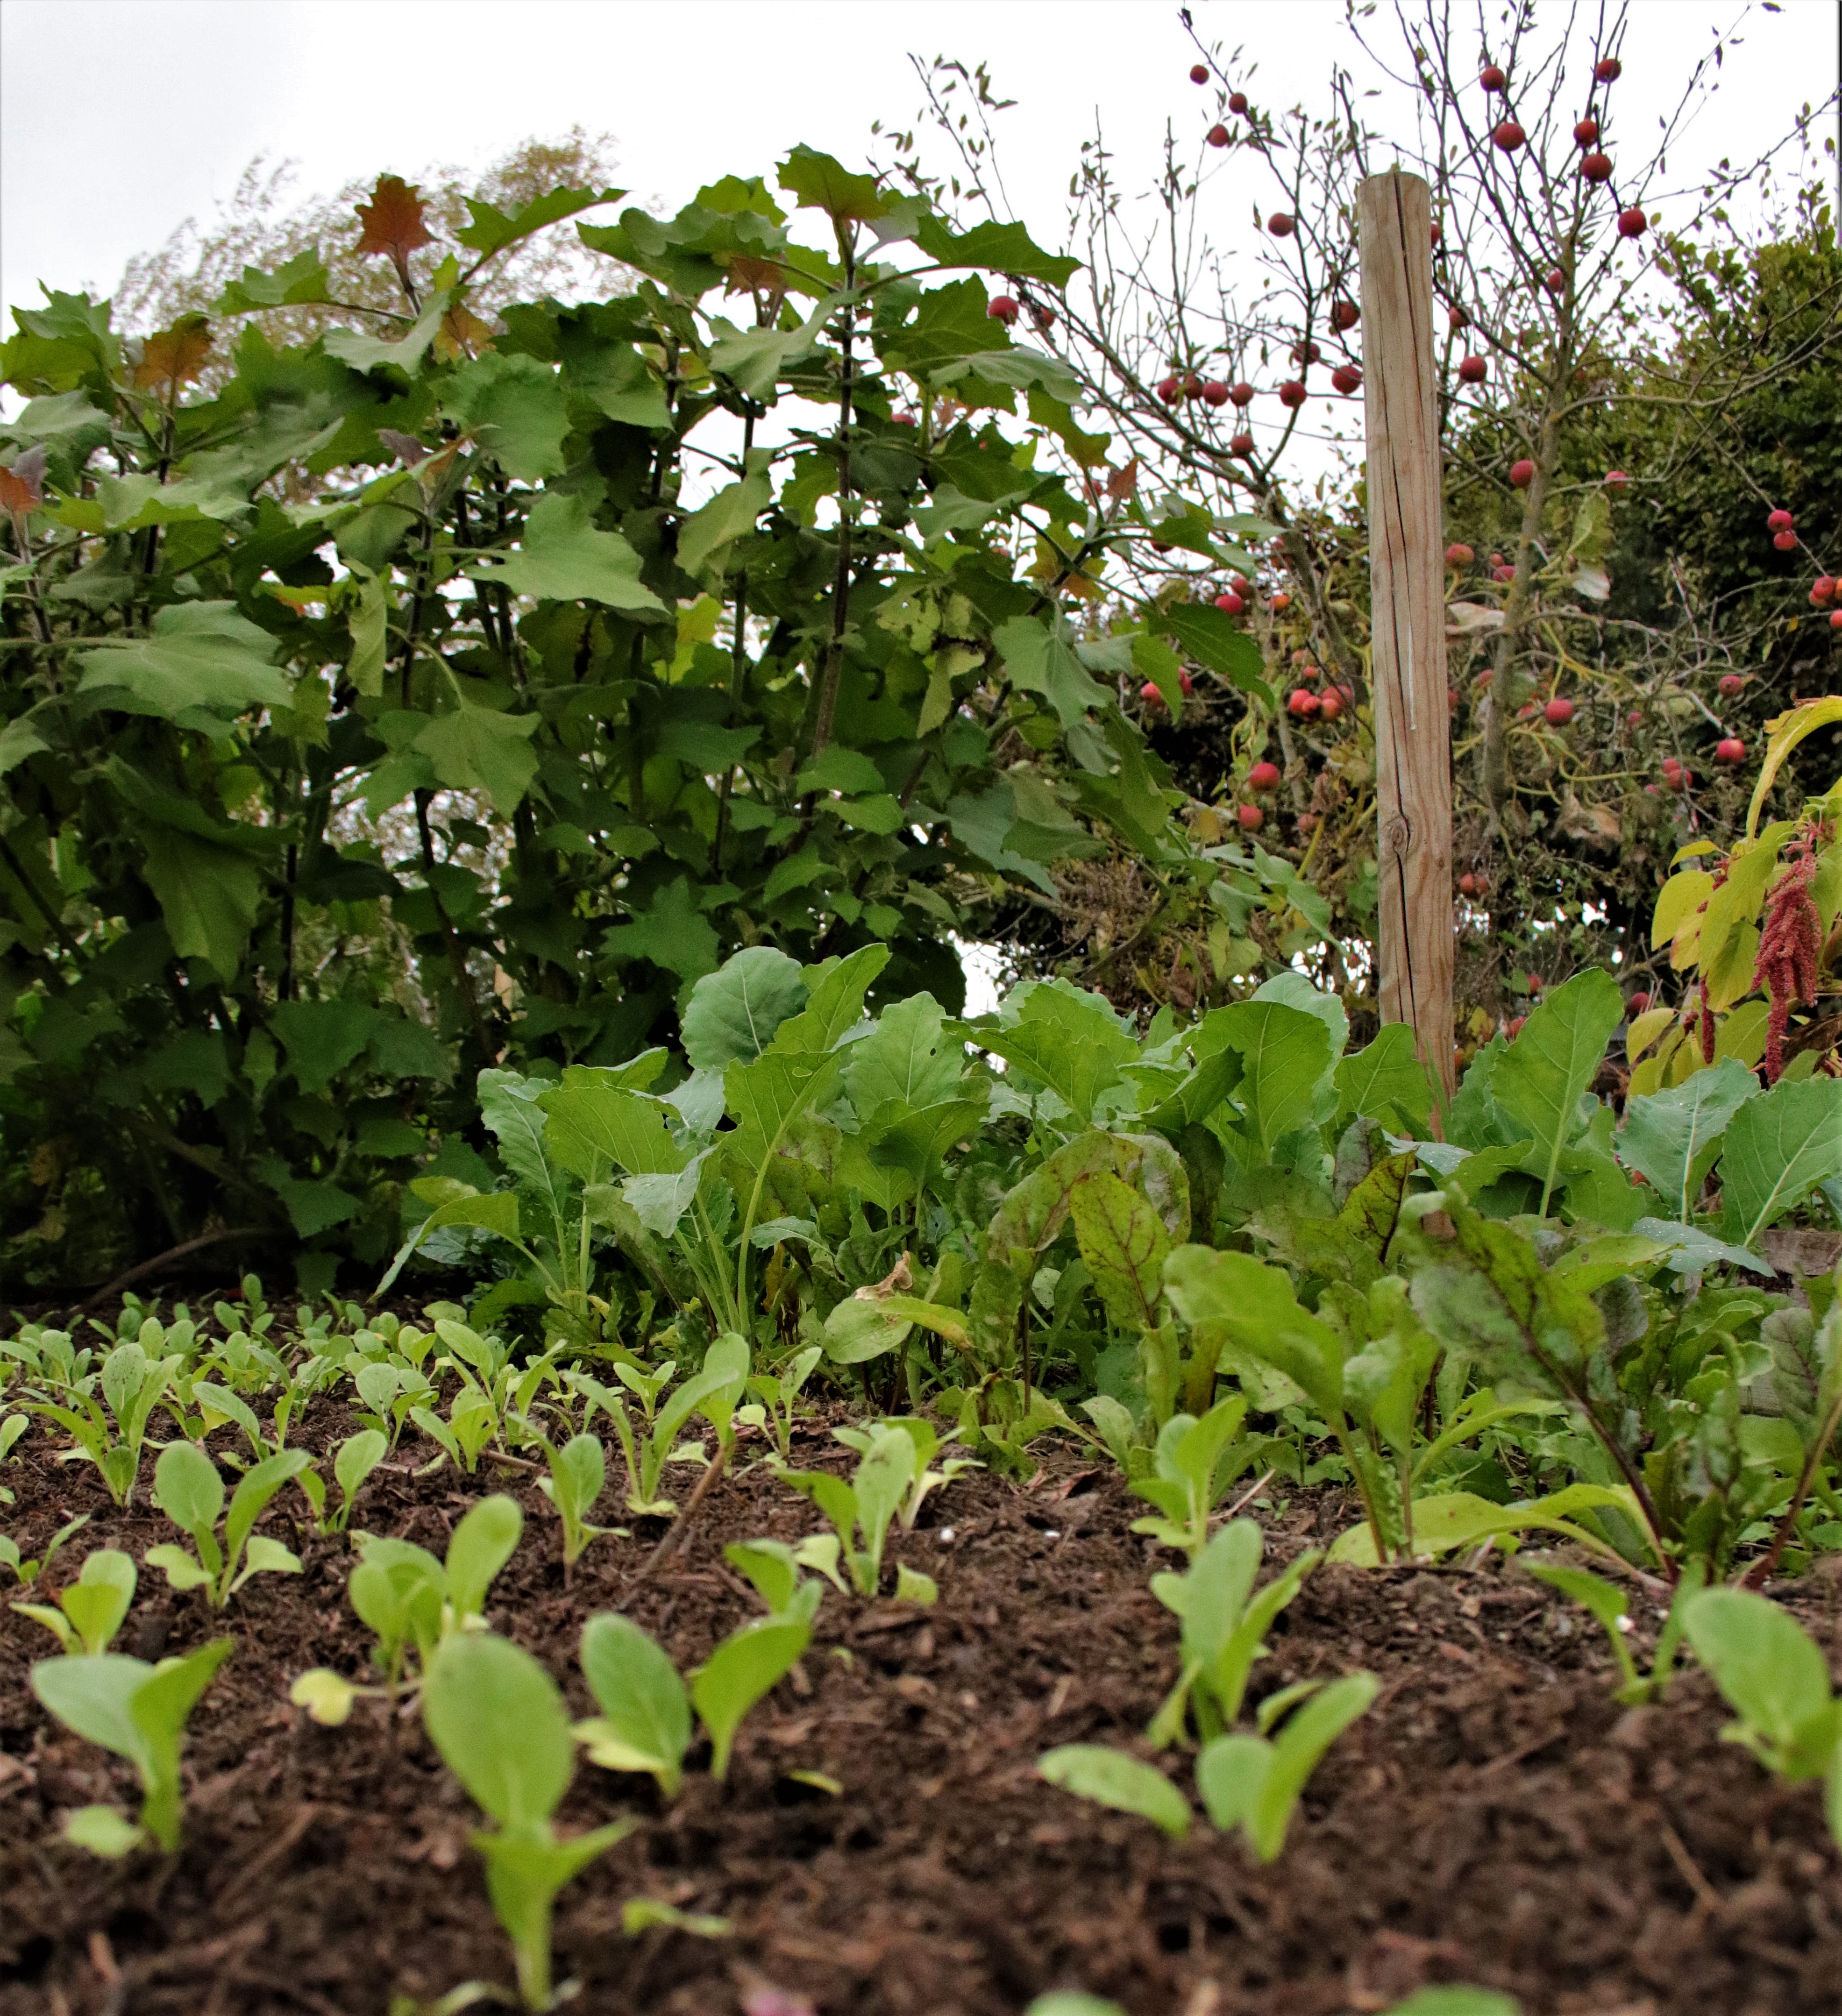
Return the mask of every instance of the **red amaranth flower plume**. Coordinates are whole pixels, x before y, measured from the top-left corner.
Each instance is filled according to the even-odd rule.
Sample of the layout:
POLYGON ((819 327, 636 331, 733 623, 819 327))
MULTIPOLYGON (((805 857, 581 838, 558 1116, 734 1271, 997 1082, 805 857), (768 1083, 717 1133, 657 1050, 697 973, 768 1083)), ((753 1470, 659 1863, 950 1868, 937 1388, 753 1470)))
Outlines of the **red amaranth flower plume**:
POLYGON ((1789 1012, 1793 1005, 1811 1006, 1815 1001, 1817 956, 1822 923, 1811 891, 1816 866, 1813 845, 1807 837, 1793 844, 1802 854, 1786 869, 1769 892, 1751 985, 1768 989, 1771 1000, 1766 1061, 1768 1084, 1775 1084, 1783 1074, 1789 1012))

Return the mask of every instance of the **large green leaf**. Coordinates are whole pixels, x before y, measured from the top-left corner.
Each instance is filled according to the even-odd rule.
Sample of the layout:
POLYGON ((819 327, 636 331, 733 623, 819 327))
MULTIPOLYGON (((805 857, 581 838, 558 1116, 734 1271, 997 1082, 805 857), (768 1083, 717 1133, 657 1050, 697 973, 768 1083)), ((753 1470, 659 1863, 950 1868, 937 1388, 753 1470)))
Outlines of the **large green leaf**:
POLYGON ((588 189, 560 186, 530 200, 509 215, 483 198, 466 198, 470 222, 454 233, 458 242, 479 254, 483 259, 551 224, 566 219, 589 207, 618 200, 626 192, 608 188, 598 193, 588 189))
POLYGON ((1404 1023, 1384 1025, 1368 1046, 1339 1060, 1334 1072, 1343 1113, 1386 1121, 1397 1114, 1424 1128, 1431 1111, 1432 1095, 1427 1076, 1418 1057, 1413 1030, 1404 1023))
POLYGON ((1164 1266, 1164 1283, 1175 1309, 1199 1338, 1235 1345, 1286 1375, 1327 1415, 1339 1412, 1343 1404, 1343 1352, 1334 1330, 1299 1305, 1290 1277, 1282 1270, 1244 1254, 1186 1244, 1171 1253, 1164 1266))
POLYGON ((1166 633, 1174 639, 1193 660, 1224 677, 1242 692, 1259 697, 1269 707, 1277 706, 1276 695, 1263 676, 1264 659, 1258 642, 1242 631, 1226 612, 1205 603, 1177 602, 1163 611, 1158 620, 1166 633))
POLYGON ((568 426, 564 387, 553 367, 528 355, 489 351, 460 368, 444 391, 444 405, 515 481, 530 484, 561 473, 565 465, 562 445, 568 426))
POLYGON ((1696 1071, 1680 1085, 1629 1098, 1616 1148, 1621 1161, 1640 1172, 1661 1195, 1666 1210, 1673 1219, 1686 1222, 1703 1180, 1719 1151, 1722 1136, 1732 1118, 1761 1089, 1755 1075, 1737 1061, 1728 1057, 1710 1068, 1696 1071))
POLYGON ((1170 1239, 1148 1200, 1111 1172, 1102 1168, 1075 1185, 1069 1200, 1080 1249, 1112 1319, 1125 1328, 1144 1330, 1157 1327, 1164 1264, 1170 1252, 1170 1239))
POLYGON ((651 907, 627 923, 608 931, 604 939, 608 950, 623 959, 644 959, 688 981, 698 981, 716 968, 719 944, 714 928, 698 909, 687 878, 680 877, 654 890, 651 907))
POLYGON ((1021 1067, 1064 1100, 1081 1123, 1090 1121, 1099 1094, 1120 1080, 1120 1064, 1137 1053, 1137 1044, 1105 998, 1057 981, 1035 985, 1025 992, 1014 1023, 971 1032, 975 1041, 1021 1067))
POLYGON ((225 982, 235 979, 259 906, 261 884, 258 866, 247 854, 161 826, 150 826, 142 830, 142 871, 158 902, 174 951, 182 958, 204 958, 225 982))
POLYGON ((1033 243, 1022 225, 988 221, 957 232, 935 212, 923 213, 914 229, 914 242, 928 257, 942 267, 979 267, 1022 279, 1035 279, 1058 289, 1064 286, 1081 266, 1079 260, 1044 251, 1033 243))
POLYGON ((1052 628, 1038 618, 1022 616, 1011 618, 993 631, 992 640, 1012 684, 1024 690, 1037 693, 1046 699, 1065 729, 1078 726, 1090 711, 1110 705, 1112 697, 1094 682, 1081 664, 1071 642, 1059 627, 1052 628))
POLYGON ((1761 1231, 1805 1198, 1818 1186, 1842 1175, 1842 1082, 1817 1076, 1800 1082, 1784 1082, 1741 1106, 1726 1125, 1721 1165, 1726 1238, 1750 1247, 1761 1231))
POLYGON ((294 694, 288 678, 272 663, 276 640, 226 603, 179 603, 157 611, 148 635, 97 643, 77 654, 84 672, 77 691, 84 704, 168 719, 180 726, 221 735, 225 722, 254 707, 288 709, 294 694))
POLYGON ((761 945, 745 948, 695 983, 682 1019, 681 1041, 687 1060, 696 1071, 718 1070, 734 1060, 752 1060, 766 1049, 781 1024, 805 1006, 808 990, 798 963, 774 947, 761 945))
POLYGON ((567 1789, 574 1771, 574 1748, 565 1705, 553 1681, 532 1654, 488 1633, 460 1633, 448 1640, 431 1662, 424 1683, 421 1709, 430 1737, 476 1804, 503 1827, 514 1828, 548 1820, 567 1789))
POLYGON ((470 578, 501 583, 517 595, 538 600, 592 600, 630 615, 667 616, 665 603, 640 581, 640 556, 622 536, 594 527, 588 501, 582 494, 545 492, 532 508, 518 551, 496 565, 481 564, 467 571, 470 578))
POLYGON ((758 518, 768 509, 772 499, 772 481, 763 469, 721 489, 687 520, 679 531, 676 556, 679 565, 688 574, 716 584, 733 564, 732 549, 735 542, 752 531, 758 518))
POLYGON ((348 998, 314 1001, 297 1000, 279 1003, 271 1013, 269 1024, 284 1045, 290 1068, 303 1093, 323 1093, 336 1074, 355 1061, 366 1049, 380 1017, 380 1010, 366 1003, 348 998))
POLYGON ((557 1159, 586 1183, 604 1182, 611 1166, 633 1175, 676 1173, 684 1167, 687 1155, 672 1139, 667 1121, 668 1109, 662 1102, 630 1089, 578 1082, 546 1092, 540 1100, 547 1114, 546 1139, 557 1159))
POLYGON ((438 781, 452 789, 484 790, 502 818, 510 818, 516 811, 537 771, 539 759, 531 743, 541 721, 536 714, 513 715, 477 704, 457 690, 455 708, 434 718, 419 733, 413 746, 430 759, 438 781))
POLYGON ((1529 1171, 1543 1183, 1541 1209, 1545 1211, 1567 1147, 1579 1129, 1578 1106, 1599 1067, 1607 1042, 1624 1012, 1621 992, 1609 974, 1596 967, 1578 974, 1555 990, 1528 1018, 1520 1034, 1497 1063, 1491 1085, 1491 1097, 1518 1131, 1527 1131, 1535 1143, 1529 1171))
POLYGON ((946 1039, 943 1012, 931 995, 921 993, 885 1008, 871 1033, 853 1044, 844 1071, 844 1085, 859 1116, 867 1118, 889 1101, 898 1101, 914 1109, 950 1101, 957 1090, 964 1066, 960 1043, 946 1039))
POLYGON ((1225 1043, 1241 1053, 1244 1070, 1236 1093, 1256 1141, 1267 1150, 1283 1136, 1309 1123, 1314 1115, 1319 1087, 1329 1072, 1332 1049, 1329 1031, 1321 1017, 1273 1000, 1242 1002, 1213 1013, 1204 1026, 1211 1050, 1225 1043))

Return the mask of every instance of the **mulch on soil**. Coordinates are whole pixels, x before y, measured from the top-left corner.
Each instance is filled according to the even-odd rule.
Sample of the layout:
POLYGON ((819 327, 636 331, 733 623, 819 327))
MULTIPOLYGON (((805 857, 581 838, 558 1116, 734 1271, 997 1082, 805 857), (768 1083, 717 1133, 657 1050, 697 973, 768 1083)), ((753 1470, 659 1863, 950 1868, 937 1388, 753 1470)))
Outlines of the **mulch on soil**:
MULTIPOLYGON (((1157 1551, 1127 1528, 1142 1510, 1115 1476, 1062 1455, 1028 1489, 972 1473, 939 1492, 889 1553, 938 1579, 934 1608, 826 1599, 811 1651, 744 1726, 726 1787, 694 1770, 669 1809, 643 1780, 582 1766, 560 1819, 582 1827, 636 1811, 647 1823, 562 1892, 557 1920, 557 1976, 579 1978, 584 2011, 722 2016, 776 1989, 827 2016, 1000 2016, 1058 1986, 1115 1997, 1136 2016, 1336 2016, 1382 2009, 1421 1984, 1463 1981, 1513 1993, 1530 2016, 1833 2016, 1842 2003, 1842 1867, 1813 1786, 1782 1787, 1720 1735, 1722 1705, 1697 1673, 1656 1708, 1619 1709, 1597 1625, 1509 1563, 1474 1571, 1320 1570, 1281 1621, 1252 1692, 1366 1665, 1383 1691, 1319 1767, 1281 1860, 1268 1868, 1202 1823, 1182 1843, 1047 1787, 1033 1761, 1057 1743, 1135 1741, 1174 1677, 1177 1625, 1148 1590, 1157 1551), (622 1903, 641 1895, 731 1921, 729 1939, 621 1930, 622 1903), (836 1796, 788 1776, 798 1770, 839 1780, 836 1796)), ((193 1719, 182 1850, 99 1863, 58 1838, 62 1810, 102 1798, 135 1803, 126 1769, 53 1725, 27 1692, 27 1667, 53 1648, 38 1626, 0 1612, 0 2016, 381 2015, 394 1992, 431 1997, 473 1977, 510 1984, 512 1967, 467 1837, 478 1818, 409 1719, 362 1702, 344 1728, 320 1729, 286 1701, 290 1679, 315 1664, 365 1677, 366 1639, 344 1601, 345 1546, 307 1535, 300 1578, 257 1577, 221 1621, 149 1572, 118 1647, 153 1658, 230 1629, 238 1648, 193 1719)), ((618 1602, 664 1528, 597 1541, 564 1587, 557 1519, 528 1474, 482 1465, 480 1477, 374 1475, 355 1523, 442 1550, 454 1520, 482 1490, 510 1489, 526 1507, 524 1540, 492 1593, 490 1621, 564 1677, 574 1711, 591 1709, 574 1661, 582 1622, 618 1602)), ((629 1612, 687 1666, 759 1605, 720 1556, 727 1540, 813 1531, 813 1510, 759 1469, 724 1478, 701 1506, 686 1548, 638 1592, 629 1612)), ((88 1465, 44 1465, 33 1455, 5 1471, 19 1499, 0 1519, 28 1553, 74 1512, 92 1514, 70 1558, 104 1543, 142 1553, 170 1532, 158 1514, 116 1512, 88 1465)), ((1283 1507, 1270 1521, 1270 1564, 1341 1529, 1343 1508, 1321 1497, 1283 1507)), ((1792 1600, 1833 1657, 1839 1640, 1836 1584, 1813 1581, 1792 1600)), ((804 1466, 849 1460, 815 1427, 795 1449, 804 1466)), ((350 1425, 322 1402, 301 1433, 317 1446, 350 1425)), ((292 1492, 263 1521, 286 1536, 292 1492)))

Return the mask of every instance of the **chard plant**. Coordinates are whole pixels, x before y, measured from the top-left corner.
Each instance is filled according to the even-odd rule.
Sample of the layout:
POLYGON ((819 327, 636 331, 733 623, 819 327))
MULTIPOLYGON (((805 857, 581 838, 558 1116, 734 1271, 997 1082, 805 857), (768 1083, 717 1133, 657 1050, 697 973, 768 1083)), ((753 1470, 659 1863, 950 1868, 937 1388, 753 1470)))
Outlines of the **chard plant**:
MULTIPOLYGON (((1161 1428, 1153 1453, 1154 1472, 1131 1479, 1130 1490, 1159 1508, 1159 1516, 1139 1518, 1130 1529, 1187 1553, 1194 1564, 1208 1545, 1209 1521, 1217 1503, 1248 1463, 1247 1452, 1235 1453, 1247 1412, 1245 1399, 1238 1396, 1220 1402, 1199 1420, 1186 1414, 1174 1414, 1161 1428)), ((1237 1529, 1252 1522, 1237 1521, 1237 1529)))
POLYGON ((471 1836, 486 1865, 488 1890, 496 1914, 513 1946, 520 1995, 527 2009, 543 2011, 556 2005, 552 1976, 551 1927, 555 1897, 564 1885, 640 1824, 631 1816, 572 1838, 559 1835, 552 1819, 574 1776, 575 1751, 564 1702, 553 1681, 531 1654, 489 1633, 452 1637, 438 1653, 425 1676, 422 1694, 424 1726, 444 1760, 494 1826, 471 1836))
MULTIPOLYGON (((683 1759, 690 1743, 692 1708, 712 1741, 711 1774, 719 1782, 726 1779, 735 1737, 748 1714, 795 1665, 809 1643, 816 1599, 802 1604, 789 1586, 784 1605, 767 1618, 750 1620, 728 1635, 692 1675, 688 1690, 668 1656, 640 1628, 618 1615, 597 1615, 585 1625, 581 1643, 582 1669, 602 1713, 575 1727, 591 1761, 612 1770, 652 1774, 666 1798, 674 1797, 681 1783, 683 1759)), ((770 1588, 781 1588, 771 1568, 766 1571, 770 1588)))
MULTIPOLYGON (((503 1493, 479 1499, 456 1523, 443 1561, 413 1543, 396 1538, 365 1535, 359 1541, 361 1558, 348 1579, 348 1594, 355 1612, 376 1637, 373 1659, 388 1695, 394 1700, 404 1680, 406 1660, 412 1651, 424 1674, 439 1647, 455 1634, 485 1630, 485 1604, 492 1582, 516 1551, 523 1529, 523 1514, 516 1500, 503 1493)), ((327 1669, 312 1669, 297 1677, 290 1698, 322 1725, 338 1726, 348 1720, 355 1701, 373 1692, 327 1669)))
POLYGON ((100 1548, 87 1555, 77 1579, 59 1591, 53 1605, 15 1602, 10 1607, 52 1632, 65 1654, 96 1656, 106 1652, 132 1607, 138 1578, 132 1557, 117 1550, 100 1548))
POLYGON ((882 1422, 871 1428, 845 1427, 833 1430, 834 1439, 866 1456, 874 1445, 878 1428, 893 1427, 907 1434, 915 1445, 913 1477, 897 1509, 896 1517, 904 1532, 913 1531, 926 1498, 963 1473, 981 1467, 976 1459, 962 1453, 949 1454, 935 1467, 935 1457, 959 1439, 961 1431, 957 1428, 943 1435, 932 1421, 920 1417, 903 1417, 882 1422))
POLYGON ((1842 1845, 1842 1698, 1833 1691, 1823 1652, 1794 1618, 1770 1600, 1746 1589, 1705 1589, 1685 1605, 1683 1628, 1689 1642, 1738 1719, 1721 1733, 1750 1751, 1765 1767, 1790 1782, 1822 1780, 1826 1817, 1832 1834, 1842 1845))
POLYGON ((143 1796, 138 1824, 130 1824, 110 1806, 78 1809, 67 1820, 67 1838, 99 1855, 118 1857, 147 1837, 169 1855, 178 1847, 182 1815, 181 1750, 190 1712, 234 1647, 226 1636, 213 1641, 185 1657, 165 1659, 155 1665, 111 1652, 55 1657, 35 1663, 29 1676, 33 1692, 45 1708, 78 1735, 128 1760, 138 1773, 143 1796))
POLYGON ((195 1553, 168 1543, 147 1550, 146 1564, 161 1569, 172 1589, 182 1592, 202 1587, 213 1607, 221 1611, 253 1575, 260 1573, 299 1574, 302 1566, 297 1557, 279 1541, 251 1531, 271 1500, 285 1485, 307 1472, 311 1461, 305 1450, 293 1449, 264 1459, 240 1478, 225 1512, 224 1481, 212 1459, 190 1442, 174 1442, 164 1450, 155 1467, 154 1502, 172 1523, 191 1539, 195 1553), (216 1529, 221 1517, 224 1522, 221 1543, 216 1529))

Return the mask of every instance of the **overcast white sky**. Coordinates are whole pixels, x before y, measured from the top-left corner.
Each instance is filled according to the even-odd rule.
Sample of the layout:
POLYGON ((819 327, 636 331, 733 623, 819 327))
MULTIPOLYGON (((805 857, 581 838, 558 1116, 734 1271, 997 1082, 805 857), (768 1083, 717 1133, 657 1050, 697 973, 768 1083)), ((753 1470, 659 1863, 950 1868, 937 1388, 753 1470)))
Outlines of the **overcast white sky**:
MULTIPOLYGON (((796 141, 860 160, 873 117, 906 124, 919 103, 908 52, 988 63, 1000 91, 1021 102, 1003 121, 1009 194, 1040 239, 1056 239, 1078 144, 1100 117, 1129 186, 1149 178, 1167 117, 1192 132, 1205 96, 1187 82, 1189 46, 1164 0, 0 0, 0 301, 37 300, 36 283, 110 290, 130 255, 157 245, 189 216, 204 226, 254 154, 297 159, 301 194, 387 169, 412 174, 429 163, 487 161, 526 137, 582 126, 615 136, 622 182, 673 207, 720 171, 758 172, 796 141)), ((1785 0, 1777 14, 1753 9, 1725 67, 1718 106, 1675 161, 1689 181, 1700 161, 1752 152, 1786 129, 1801 102, 1822 99, 1837 78, 1838 11, 1832 0, 1785 0)), ((1346 53, 1342 0, 1195 0, 1204 34, 1245 46, 1256 93, 1269 103, 1318 98, 1332 56, 1346 53)), ((1655 113, 1698 53, 1744 11, 1743 0, 1637 0, 1625 45, 1624 113, 1655 113)))

